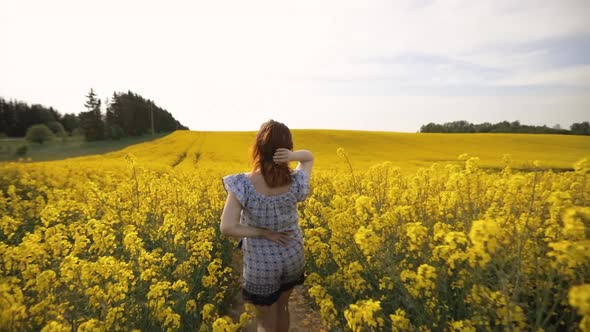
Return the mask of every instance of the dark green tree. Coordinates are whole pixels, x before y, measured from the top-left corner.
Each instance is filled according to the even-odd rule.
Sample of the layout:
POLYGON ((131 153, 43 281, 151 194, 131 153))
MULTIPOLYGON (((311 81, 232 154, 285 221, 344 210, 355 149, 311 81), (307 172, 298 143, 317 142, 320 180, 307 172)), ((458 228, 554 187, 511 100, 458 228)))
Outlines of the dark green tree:
POLYGON ((55 136, 61 137, 65 136, 65 130, 63 126, 60 122, 54 121, 49 121, 51 122, 47 122, 46 125, 52 132, 55 136))
POLYGON ((431 123, 421 126, 420 131, 421 132, 454 133, 533 133, 556 134, 571 134, 575 133, 582 134, 586 133, 590 134, 590 129, 585 129, 589 127, 587 122, 579 124, 573 124, 570 130, 563 129, 557 126, 550 128, 545 125, 541 126, 525 125, 521 124, 519 120, 510 122, 506 121, 503 121, 493 124, 486 122, 479 124, 473 124, 463 120, 441 124, 431 123))
POLYGON ((151 100, 146 99, 138 94, 129 91, 125 93, 114 93, 107 114, 107 120, 114 125, 118 125, 127 136, 139 136, 147 133, 151 133, 151 117, 153 112, 155 132, 167 132, 184 129, 189 129, 177 121, 170 113, 158 106, 151 100))
MULTIPOLYGON (((0 134, 9 137, 24 137, 28 128, 36 124, 47 124, 58 121, 70 135, 74 133, 83 133, 90 140, 102 139, 113 134, 118 137, 133 135, 140 135, 151 132, 152 109, 153 115, 155 132, 170 132, 176 130, 189 129, 179 122, 166 110, 158 106, 152 101, 130 91, 123 93, 114 92, 112 99, 106 102, 106 114, 101 114, 101 103, 93 89, 89 91, 84 105, 87 110, 77 115, 72 113, 63 115, 51 107, 47 107, 37 104, 30 105, 24 102, 15 100, 7 100, 0 97, 0 134), (119 127, 113 129, 109 128, 115 124, 119 127)), ((56 128, 55 124, 50 125, 56 128)))
POLYGON ((583 135, 590 135, 590 123, 587 121, 579 123, 573 123, 570 127, 572 134, 583 135))
POLYGON ((0 97, 0 131, 11 137, 24 137, 29 127, 35 124, 48 123, 54 121, 61 121, 61 114, 51 107, 48 108, 42 105, 38 104, 29 105, 21 101, 11 100, 6 100, 0 97))
POLYGON ((29 127, 26 133, 26 138, 28 141, 37 143, 41 144, 46 141, 52 138, 53 135, 51 130, 44 124, 36 124, 38 125, 33 125, 29 127))
POLYGON ((71 135, 74 130, 80 126, 80 122, 78 117, 77 115, 72 113, 73 114, 65 114, 62 119, 62 124, 65 130, 71 135))
POLYGON ((80 120, 80 127, 84 133, 86 140, 89 141, 103 140, 105 136, 104 130, 105 132, 104 122, 102 118, 101 109, 101 101, 96 96, 92 88, 91 89, 87 96, 86 95, 87 100, 84 106, 89 110, 85 112, 81 112, 79 116, 80 120))

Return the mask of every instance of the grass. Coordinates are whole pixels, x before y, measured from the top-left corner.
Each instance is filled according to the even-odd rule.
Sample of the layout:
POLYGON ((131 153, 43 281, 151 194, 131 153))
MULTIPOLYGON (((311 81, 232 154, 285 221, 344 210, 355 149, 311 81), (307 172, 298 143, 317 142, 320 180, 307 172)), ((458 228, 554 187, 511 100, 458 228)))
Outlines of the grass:
POLYGON ((136 137, 129 137, 118 140, 110 140, 86 142, 83 136, 70 136, 62 138, 55 138, 42 144, 28 142, 23 138, 4 138, 0 139, 0 161, 15 161, 21 158, 25 158, 29 157, 34 161, 43 161, 58 160, 75 157, 107 153, 125 148, 125 147, 161 138, 170 133, 160 133, 153 135, 147 135, 136 137), (22 156, 16 156, 15 151, 22 145, 28 145, 28 151, 26 155, 22 156))

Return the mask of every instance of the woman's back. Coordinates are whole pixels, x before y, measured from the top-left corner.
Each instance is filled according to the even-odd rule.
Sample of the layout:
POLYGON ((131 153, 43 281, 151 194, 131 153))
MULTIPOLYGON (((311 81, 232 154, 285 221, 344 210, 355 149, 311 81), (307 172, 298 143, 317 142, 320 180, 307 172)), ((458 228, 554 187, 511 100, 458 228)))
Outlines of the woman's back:
POLYGON ((294 170, 291 175, 292 181, 288 190, 282 193, 274 195, 268 195, 258 192, 254 184, 246 173, 239 173, 228 175, 222 178, 225 189, 234 193, 243 209, 240 221, 241 224, 252 226, 267 228, 277 231, 297 230, 298 225, 297 203, 306 199, 309 194, 309 180, 305 172, 298 170, 294 170))
POLYGON ((233 192, 242 207, 239 224, 270 229, 277 232, 293 231, 290 235, 291 239, 286 245, 282 245, 263 237, 244 237, 238 246, 243 252, 243 273, 244 283, 242 294, 247 301, 258 304, 270 304, 276 301, 281 291, 303 283, 304 279, 303 273, 305 261, 303 245, 303 234, 298 222, 297 203, 306 199, 309 194, 309 180, 306 173, 301 170, 296 170, 291 173, 292 180, 288 191, 275 195, 266 195, 257 191, 250 178, 244 173, 238 173, 224 176, 222 180, 225 190, 233 192))

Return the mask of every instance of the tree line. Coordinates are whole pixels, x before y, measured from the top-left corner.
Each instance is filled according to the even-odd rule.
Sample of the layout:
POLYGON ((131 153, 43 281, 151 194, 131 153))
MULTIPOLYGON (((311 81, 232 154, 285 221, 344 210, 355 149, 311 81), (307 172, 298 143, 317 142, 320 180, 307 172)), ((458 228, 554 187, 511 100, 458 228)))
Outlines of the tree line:
POLYGON ((42 125, 48 127, 53 134, 60 136, 81 134, 89 141, 109 139, 117 139, 127 136, 138 136, 152 132, 152 127, 154 133, 169 132, 176 130, 188 130, 188 127, 184 126, 178 121, 166 110, 158 106, 152 101, 130 91, 124 92, 114 92, 111 99, 106 98, 103 113, 103 102, 97 96, 93 89, 89 90, 84 106, 88 111, 83 111, 78 114, 70 113, 62 114, 52 107, 48 107, 38 104, 29 105, 25 102, 14 100, 6 100, 0 96, 0 136, 17 137, 24 137, 30 127, 42 125))
POLYGON ((510 122, 504 121, 493 124, 488 122, 478 124, 474 124, 464 120, 449 122, 443 124, 429 123, 420 127, 420 133, 523 133, 546 134, 562 134, 585 135, 590 135, 590 124, 588 121, 572 124, 569 129, 564 129, 557 125, 550 127, 544 126, 525 125, 517 121, 510 122))

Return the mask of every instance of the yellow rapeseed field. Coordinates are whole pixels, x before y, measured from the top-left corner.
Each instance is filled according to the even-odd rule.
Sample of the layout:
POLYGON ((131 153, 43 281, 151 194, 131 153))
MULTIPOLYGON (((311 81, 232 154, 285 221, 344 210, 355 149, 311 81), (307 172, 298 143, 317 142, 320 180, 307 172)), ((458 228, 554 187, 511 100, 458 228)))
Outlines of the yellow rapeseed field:
MULTIPOLYGON (((388 161, 394 166, 398 166, 403 174, 412 174, 420 167, 429 167, 433 162, 458 164, 457 156, 463 153, 479 157, 481 167, 503 168, 503 154, 511 154, 513 168, 531 168, 532 160, 539 160, 541 168, 566 169, 572 170, 573 163, 590 152, 590 137, 569 135, 513 134, 472 134, 406 133, 336 130, 303 130, 291 129, 296 149, 304 148, 313 151, 316 158, 316 168, 327 170, 348 170, 348 165, 337 156, 336 151, 340 147, 346 150, 355 168, 365 169, 375 164, 388 161)), ((223 132, 177 131, 172 134, 157 140, 131 146, 119 151, 97 156, 68 159, 112 164, 114 160, 123 161, 126 154, 130 153, 136 156, 140 162, 169 166, 178 163, 175 168, 185 168, 189 170, 208 168, 217 169, 225 167, 242 171, 247 166, 249 158, 248 150, 257 132, 223 132)))
MULTIPOLYGON (((325 130, 292 130, 296 149, 310 149, 317 158, 311 181, 312 195, 299 207, 306 248, 306 293, 327 328, 334 331, 473 331, 518 330, 523 331, 590 330, 590 137, 555 135, 498 134, 418 134, 325 130)), ((220 176, 248 169, 248 148, 256 132, 210 132, 178 131, 163 138, 106 154, 49 162, 22 161, 0 164, 0 331, 28 330, 55 331, 188 331, 236 331, 253 319, 250 306, 237 320, 228 317, 228 309, 239 290, 235 240, 219 235, 219 221, 226 196, 220 176)))

